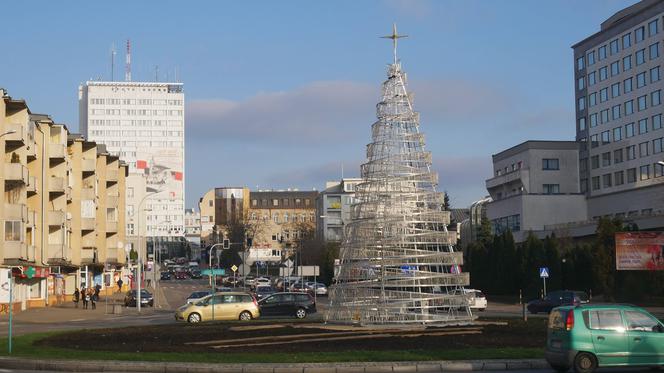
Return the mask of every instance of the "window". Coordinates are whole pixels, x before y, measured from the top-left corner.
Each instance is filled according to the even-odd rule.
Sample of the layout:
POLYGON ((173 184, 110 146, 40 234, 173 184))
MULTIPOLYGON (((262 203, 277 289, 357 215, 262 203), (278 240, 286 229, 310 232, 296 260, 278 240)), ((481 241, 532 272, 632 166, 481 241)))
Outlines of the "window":
POLYGON ((578 100, 578 110, 580 111, 585 109, 585 99, 584 97, 580 97, 578 100))
POLYGON ((603 145, 610 143, 610 131, 606 130, 608 131, 603 131, 601 134, 601 140, 603 145))
POLYGON ((273 219, 274 223, 277 223, 278 225, 279 221, 279 215, 280 214, 276 213, 273 215, 273 219))
POLYGON ((252 206, 258 206, 258 200, 254 199, 252 199, 252 206))
POLYGON ((640 88, 645 86, 646 84, 646 73, 644 72, 637 74, 637 88, 640 88))
POLYGON ((653 130, 661 129, 662 127, 662 116, 661 114, 657 114, 651 118, 652 122, 652 126, 653 130))
POLYGON ((620 70, 619 66, 619 62, 618 61, 611 63, 611 76, 614 76, 619 74, 620 70))
POLYGON ((584 67, 584 59, 583 57, 579 57, 577 60, 577 68, 578 70, 582 70, 584 67))
POLYGON ((585 88, 584 81, 585 83, 585 81, 584 77, 580 77, 579 79, 578 77, 577 84, 578 90, 581 90, 585 88))
POLYGON ((589 73, 588 76, 588 85, 591 86, 595 84, 596 84, 596 74, 594 70, 593 72, 589 73))
POLYGON ((614 150, 614 164, 622 163, 623 161, 623 150, 621 149, 616 149, 618 150, 614 150))
POLYGON ((650 332, 654 332, 653 328, 658 325, 659 325, 658 321, 650 316, 638 311, 627 311, 627 310, 623 312, 627 321, 628 330, 632 330, 650 332))
POLYGON ((584 173, 586 172, 588 168, 587 167, 588 163, 587 162, 587 158, 581 158, 579 162, 579 170, 584 173))
POLYGON ((655 43, 649 46, 649 57, 651 60, 657 58, 659 55, 659 43, 655 43))
POLYGON ((543 184, 543 194, 559 194, 560 192, 560 185, 558 184, 543 184))
POLYGON ((629 48, 631 45, 631 34, 626 34, 622 36, 622 48, 625 49, 629 48))
POLYGON ((633 114, 634 110, 633 105, 633 100, 628 100, 630 101, 625 102, 625 111, 624 109, 625 116, 632 114, 633 114))
POLYGON ((614 142, 622 140, 622 127, 618 127, 613 129, 613 136, 614 142))
POLYGON ((600 90, 600 102, 604 102, 608 100, 608 87, 600 90))
POLYGON ((639 144, 639 153, 640 157, 647 157, 649 154, 649 142, 643 142, 639 144))
POLYGON ((621 105, 616 105, 612 107, 612 119, 615 120, 619 119, 621 115, 620 113, 621 105))
POLYGON ((607 53, 606 45, 605 45, 598 48, 598 61, 600 61, 606 58, 607 57, 607 53))
POLYGON ((275 206, 279 206, 279 200, 277 199, 273 199, 272 201, 272 205, 275 206))
POLYGON ((664 165, 663 165, 659 163, 655 163, 653 166, 654 172, 654 176, 652 177, 656 178, 664 176, 664 165))
POLYGON ((614 98, 620 96, 620 83, 616 83, 611 86, 612 98, 614 98))
POLYGON ((612 187, 612 175, 610 174, 604 174, 602 177, 603 184, 603 188, 607 188, 612 187))
POLYGON ((591 148, 595 148, 599 146, 598 135, 593 135, 590 137, 591 147, 591 148))
POLYGON ((590 115, 590 127, 592 128, 598 125, 597 117, 597 113, 594 113, 590 115))
POLYGON ((602 167, 607 167, 611 165, 611 152, 606 152, 602 154, 602 167))
POLYGON ((22 221, 5 221, 5 241, 22 241, 22 221))
POLYGON ((640 49, 642 50, 637 51, 635 55, 636 55, 636 66, 638 66, 644 63, 645 63, 645 49, 640 49))
POLYGON ((647 96, 645 95, 638 97, 637 101, 638 105, 638 111, 642 111, 647 109, 647 96))
POLYGON ((599 69, 600 81, 606 80, 608 77, 608 66, 607 68, 606 66, 599 69))
POLYGON ((648 24, 649 34, 649 36, 653 36, 653 35, 657 34, 658 30, 658 21, 657 19, 652 21, 648 24))
POLYGON ((619 51, 619 41, 620 40, 616 39, 610 42, 610 51, 611 55, 617 54, 619 51))
POLYGON ((614 173, 614 178, 615 184, 616 186, 624 184, 624 172, 622 171, 618 171, 614 173))
POLYGON ((582 178, 581 180, 580 178, 580 192, 583 193, 587 193, 588 189, 588 181, 586 178, 582 178))
POLYGON ((630 183, 636 182, 636 168, 630 168, 632 169, 627 169, 627 182, 630 183))
POLYGON ((652 68, 650 71, 650 82, 652 83, 660 80, 659 65, 658 67, 652 68))
POLYGON ((620 310, 608 309, 604 309, 600 310, 596 310, 588 311, 589 315, 589 329, 594 330, 624 330, 624 326, 620 310))
POLYGON ((591 157, 591 169, 595 169, 599 168, 599 156, 597 155, 591 157))
POLYGON ((653 139, 653 154, 661 153, 662 152, 664 143, 663 142, 664 139, 663 138, 653 139))
POLYGON ((626 152, 626 159, 629 160, 627 161, 636 159, 636 146, 634 145, 632 145, 625 148, 626 152))
POLYGON ((594 176, 596 177, 592 177, 591 181, 592 185, 592 190, 599 190, 600 188, 600 177, 598 176, 594 176))
POLYGON ((656 90, 658 91, 651 92, 651 106, 656 106, 661 104, 661 92, 660 90, 656 90))
POLYGON ((625 71, 630 70, 632 66, 631 59, 631 55, 629 55, 623 58, 623 71, 625 71))
POLYGON ((595 62, 595 53, 596 52, 592 51, 591 52, 587 54, 587 56, 588 66, 593 65, 595 62))
POLYGON ((623 88, 623 92, 626 93, 628 93, 632 91, 632 79, 631 77, 625 80, 624 81, 623 88))
POLYGON ((587 118, 583 117, 578 120, 579 126, 579 130, 582 131, 586 129, 586 119, 587 118))
POLYGON ((640 119, 638 123, 639 127, 639 134, 644 134, 648 132, 648 130, 647 119, 642 119, 641 121, 640 119))
POLYGON ((609 109, 606 109, 601 111, 601 122, 603 123, 607 123, 609 120, 609 109))
POLYGON ((636 29, 635 32, 635 43, 638 43, 644 40, 645 34, 645 30, 643 26, 641 27, 636 29))
POLYGON ((640 167, 640 180, 648 180, 650 177, 650 165, 644 165, 640 167))
POLYGON ((282 206, 287 206, 289 205, 288 200, 289 199, 285 198, 283 199, 282 200, 282 206))
POLYGON ((542 167, 543 170, 559 170, 559 159, 543 159, 542 162, 543 166, 542 167))
POLYGON ((589 104, 588 102, 589 107, 592 107, 596 105, 597 103, 597 94, 594 92, 588 96, 588 98, 589 104))

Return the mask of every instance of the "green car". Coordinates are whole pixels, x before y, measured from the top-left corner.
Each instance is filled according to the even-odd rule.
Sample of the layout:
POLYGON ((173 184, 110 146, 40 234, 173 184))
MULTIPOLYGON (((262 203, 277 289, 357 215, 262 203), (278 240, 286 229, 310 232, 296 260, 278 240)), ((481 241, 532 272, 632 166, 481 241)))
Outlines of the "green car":
POLYGON ((576 372, 592 372, 599 367, 648 366, 657 367, 664 366, 664 325, 655 317, 641 308, 629 305, 609 304, 582 304, 584 305, 557 307, 551 311, 548 322, 545 358, 554 370, 564 372, 573 367, 576 372))

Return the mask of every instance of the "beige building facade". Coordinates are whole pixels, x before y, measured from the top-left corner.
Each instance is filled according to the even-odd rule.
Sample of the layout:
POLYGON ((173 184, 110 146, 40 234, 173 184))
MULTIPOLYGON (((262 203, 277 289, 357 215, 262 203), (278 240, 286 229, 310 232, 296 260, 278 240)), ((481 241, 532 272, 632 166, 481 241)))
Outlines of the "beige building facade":
POLYGON ((109 156, 103 147, 70 133, 65 125, 56 123, 47 115, 31 113, 25 101, 13 99, 0 89, 0 144, 5 150, 4 162, 0 170, 0 181, 4 189, 4 201, 0 205, 0 215, 3 238, 0 248, 0 308, 6 312, 9 308, 9 280, 12 273, 13 293, 12 306, 16 311, 70 301, 75 287, 100 285, 104 288, 114 288, 124 269, 126 258, 124 247, 125 236, 124 225, 124 185, 127 168, 118 158, 109 156))

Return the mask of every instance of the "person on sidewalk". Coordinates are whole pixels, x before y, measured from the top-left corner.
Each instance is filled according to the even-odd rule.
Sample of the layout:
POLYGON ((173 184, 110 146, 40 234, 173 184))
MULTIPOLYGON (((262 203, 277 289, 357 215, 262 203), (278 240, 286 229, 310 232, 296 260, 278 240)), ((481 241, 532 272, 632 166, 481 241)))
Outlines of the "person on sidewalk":
POLYGON ((83 309, 87 309, 90 298, 86 288, 83 288, 81 292, 81 296, 83 305, 83 309))
POLYGON ((117 282, 118 290, 118 291, 122 291, 122 288, 123 282, 121 278, 119 278, 117 282))
POLYGON ((89 288, 88 291, 89 297, 90 295, 91 309, 96 309, 96 297, 99 295, 95 292, 97 291, 93 288, 89 288))
POLYGON ((99 301, 99 296, 101 288, 101 286, 100 284, 96 284, 94 288, 94 296, 93 296, 95 301, 99 301))
POLYGON ((75 288, 75 290, 73 294, 73 301, 75 305, 75 308, 78 308, 78 305, 80 297, 80 293, 78 288, 75 288))

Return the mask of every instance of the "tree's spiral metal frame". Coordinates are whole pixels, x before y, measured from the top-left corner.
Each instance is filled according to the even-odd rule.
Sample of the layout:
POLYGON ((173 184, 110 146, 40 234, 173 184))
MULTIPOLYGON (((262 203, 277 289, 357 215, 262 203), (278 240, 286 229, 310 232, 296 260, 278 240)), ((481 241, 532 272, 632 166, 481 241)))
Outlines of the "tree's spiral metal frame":
POLYGON ((330 322, 355 323, 364 325, 379 324, 463 324, 471 322, 474 318, 469 307, 469 298, 463 293, 463 287, 469 285, 469 273, 461 273, 462 253, 453 251, 457 233, 446 230, 451 218, 449 212, 442 211, 443 193, 436 192, 437 174, 431 171, 432 154, 425 150, 424 136, 419 131, 419 114, 413 110, 406 84, 406 77, 399 62, 388 65, 388 80, 383 83, 381 100, 377 105, 377 120, 372 126, 372 142, 367 147, 367 162, 361 166, 362 182, 357 186, 355 194, 356 202, 351 207, 351 221, 345 228, 340 254, 340 266, 330 293, 330 308, 325 319, 330 322))

